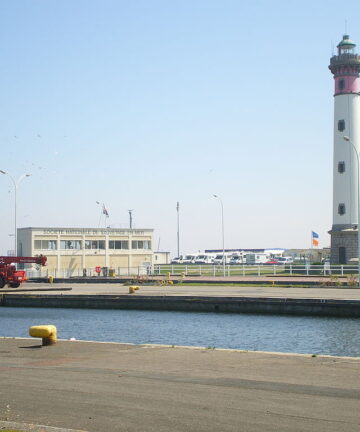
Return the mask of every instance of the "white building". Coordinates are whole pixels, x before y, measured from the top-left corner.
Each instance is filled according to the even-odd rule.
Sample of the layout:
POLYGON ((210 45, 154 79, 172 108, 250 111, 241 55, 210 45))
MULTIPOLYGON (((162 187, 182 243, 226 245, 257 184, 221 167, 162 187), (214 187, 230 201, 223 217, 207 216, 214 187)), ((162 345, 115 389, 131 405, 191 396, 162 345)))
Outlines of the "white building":
POLYGON ((154 265, 159 264, 170 264, 170 252, 162 251, 157 251, 153 252, 153 263, 154 265))
POLYGON ((120 268, 131 270, 143 266, 152 265, 153 256, 152 247, 153 229, 115 229, 85 228, 37 228, 29 227, 17 229, 18 256, 33 256, 41 254, 48 256, 47 267, 50 273, 54 273, 66 270, 76 274, 86 269, 88 274, 92 274, 95 268, 110 268, 116 271, 120 268))

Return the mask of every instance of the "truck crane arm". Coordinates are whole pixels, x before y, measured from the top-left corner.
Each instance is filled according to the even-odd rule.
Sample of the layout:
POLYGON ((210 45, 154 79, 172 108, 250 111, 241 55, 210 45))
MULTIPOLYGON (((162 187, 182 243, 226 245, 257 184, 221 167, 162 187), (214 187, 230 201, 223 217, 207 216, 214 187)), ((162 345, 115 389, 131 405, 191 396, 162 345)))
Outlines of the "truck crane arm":
POLYGON ((0 256, 0 264, 8 265, 12 264, 21 263, 32 263, 44 266, 46 265, 47 257, 42 255, 38 255, 40 256, 30 257, 24 257, 4 256, 0 256))

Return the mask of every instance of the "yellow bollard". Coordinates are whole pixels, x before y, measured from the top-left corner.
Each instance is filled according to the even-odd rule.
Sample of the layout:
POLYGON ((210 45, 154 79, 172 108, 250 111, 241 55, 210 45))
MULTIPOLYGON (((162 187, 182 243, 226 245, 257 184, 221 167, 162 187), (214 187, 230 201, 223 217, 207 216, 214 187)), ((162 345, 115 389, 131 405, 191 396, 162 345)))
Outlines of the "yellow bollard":
POLYGON ((129 294, 133 294, 136 290, 139 290, 139 286, 129 286, 129 294))
POLYGON ((29 328, 29 335, 33 337, 42 338, 42 344, 43 346, 52 345, 56 343, 57 339, 57 330, 55 326, 53 325, 41 325, 37 326, 33 326, 29 328))
POLYGON ((51 285, 53 283, 54 279, 54 277, 53 276, 49 276, 48 279, 48 281, 51 285))

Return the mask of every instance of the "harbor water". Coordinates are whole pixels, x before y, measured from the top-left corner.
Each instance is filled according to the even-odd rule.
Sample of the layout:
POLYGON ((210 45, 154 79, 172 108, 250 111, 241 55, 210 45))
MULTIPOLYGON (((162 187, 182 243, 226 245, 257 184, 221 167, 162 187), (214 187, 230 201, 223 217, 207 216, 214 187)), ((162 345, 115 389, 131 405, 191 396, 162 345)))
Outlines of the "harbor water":
POLYGON ((112 310, 21 308, 1 307, 0 312, 0 337, 28 337, 28 328, 33 325, 52 324, 57 327, 59 339, 67 339, 144 344, 155 344, 178 345, 247 350, 315 354, 322 354, 360 357, 360 318, 309 317, 277 315, 199 313, 185 312, 167 312, 124 310, 112 310))

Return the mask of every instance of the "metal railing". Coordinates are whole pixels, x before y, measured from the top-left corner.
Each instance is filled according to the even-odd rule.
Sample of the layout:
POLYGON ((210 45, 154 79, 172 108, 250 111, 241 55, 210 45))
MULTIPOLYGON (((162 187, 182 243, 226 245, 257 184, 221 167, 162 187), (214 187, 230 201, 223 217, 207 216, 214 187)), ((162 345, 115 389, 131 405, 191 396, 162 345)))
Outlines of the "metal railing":
MULTIPOLYGON (((314 276, 346 276, 357 275, 358 271, 358 265, 315 265, 311 264, 297 265, 292 264, 280 265, 245 265, 226 265, 225 272, 227 277, 236 276, 314 276)), ((224 276, 224 269, 222 265, 182 265, 161 265, 130 267, 119 267, 110 269, 106 272, 101 271, 100 276, 116 277, 117 276, 166 276, 169 274, 172 276, 208 276, 217 277, 224 276)), ((94 268, 88 268, 85 273, 82 269, 70 269, 50 270, 46 268, 42 268, 38 270, 26 270, 28 279, 37 278, 46 278, 50 276, 58 278, 99 277, 94 268)))
MULTIPOLYGON (((225 269, 227 276, 277 276, 275 275, 292 276, 300 275, 309 276, 344 276, 357 275, 358 271, 358 265, 327 265, 329 264, 319 265, 308 264, 300 265, 289 264, 283 265, 245 265, 226 265, 225 269)), ((224 270, 222 265, 183 265, 155 265, 153 271, 153 275, 165 275, 169 272, 171 275, 200 276, 224 276, 224 270)))

